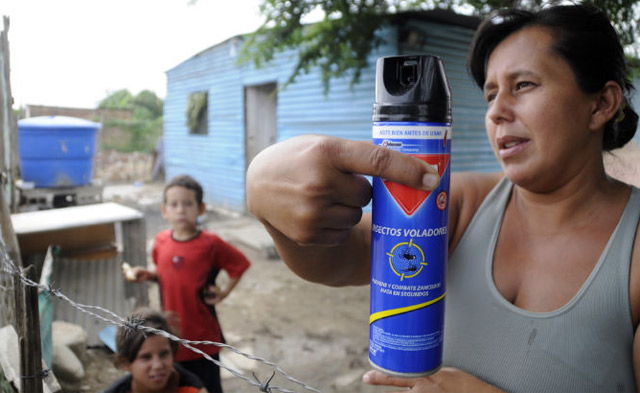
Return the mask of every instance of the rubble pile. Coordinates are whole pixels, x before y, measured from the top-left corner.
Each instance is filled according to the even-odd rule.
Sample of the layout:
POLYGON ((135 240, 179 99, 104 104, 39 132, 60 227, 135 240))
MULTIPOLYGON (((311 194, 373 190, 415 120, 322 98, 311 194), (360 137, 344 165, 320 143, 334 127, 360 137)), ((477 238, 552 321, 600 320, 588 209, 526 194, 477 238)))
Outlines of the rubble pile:
POLYGON ((152 155, 147 153, 137 152, 125 153, 112 150, 105 150, 101 149, 96 152, 94 171, 94 177, 100 179, 105 182, 143 182, 149 180, 152 172, 152 155))

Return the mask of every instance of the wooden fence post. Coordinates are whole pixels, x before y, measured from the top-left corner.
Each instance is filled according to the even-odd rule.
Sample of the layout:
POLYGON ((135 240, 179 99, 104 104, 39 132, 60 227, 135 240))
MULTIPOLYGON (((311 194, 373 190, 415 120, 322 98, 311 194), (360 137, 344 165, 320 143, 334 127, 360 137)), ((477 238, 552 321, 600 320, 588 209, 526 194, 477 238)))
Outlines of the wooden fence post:
MULTIPOLYGON (((38 288, 33 286, 24 285, 20 276, 20 271, 14 272, 14 284, 16 307, 16 329, 19 341, 20 355, 20 377, 21 391, 31 393, 42 393, 44 376, 42 372, 42 363, 38 301, 38 288)), ((23 271, 29 280, 37 282, 35 268, 31 266, 23 271)))
POLYGON ((0 31, 0 129, 2 138, 0 142, 0 158, 2 161, 1 183, 5 192, 3 202, 7 204, 11 212, 16 212, 18 203, 14 185, 19 175, 17 129, 17 124, 13 112, 13 100, 10 83, 10 53, 9 48, 8 33, 10 22, 8 16, 3 16, 4 29, 0 31))

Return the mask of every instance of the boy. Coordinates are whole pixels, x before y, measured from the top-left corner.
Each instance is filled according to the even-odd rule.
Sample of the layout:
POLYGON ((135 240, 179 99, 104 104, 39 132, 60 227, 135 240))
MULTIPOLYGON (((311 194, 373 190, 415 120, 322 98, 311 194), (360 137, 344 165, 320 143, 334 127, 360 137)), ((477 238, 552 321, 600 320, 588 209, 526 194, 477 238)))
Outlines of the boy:
MULTIPOLYGON (((190 176, 182 175, 171 179, 164 188, 164 200, 161 209, 163 217, 171 224, 172 229, 163 231, 157 234, 152 253, 155 269, 148 270, 140 267, 132 268, 134 281, 158 280, 163 310, 176 312, 180 318, 179 328, 182 338, 193 341, 202 341, 225 342, 214 306, 228 296, 250 265, 248 259, 238 250, 215 235, 205 230, 197 229, 197 219, 205 210, 202 186, 190 176), (230 278, 226 288, 222 289, 214 284, 219 270, 225 270, 230 278)), ((209 393, 222 393, 219 367, 196 353, 184 347, 180 347, 176 356, 177 362, 202 380, 209 393)), ((219 361, 219 347, 212 345, 194 346, 219 361)))

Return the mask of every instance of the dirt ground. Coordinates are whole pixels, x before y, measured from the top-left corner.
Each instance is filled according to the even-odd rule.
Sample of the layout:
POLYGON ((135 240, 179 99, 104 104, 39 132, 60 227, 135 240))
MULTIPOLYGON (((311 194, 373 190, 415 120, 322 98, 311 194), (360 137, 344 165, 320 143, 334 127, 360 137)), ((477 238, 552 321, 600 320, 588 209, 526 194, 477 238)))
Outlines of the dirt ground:
MULTIPOLYGON (((368 287, 355 287, 334 289, 308 283, 293 275, 279 259, 268 258, 266 254, 240 244, 236 244, 252 260, 252 266, 233 293, 217 308, 228 344, 254 356, 263 358, 278 364, 283 370, 321 392, 334 393, 372 393, 389 391, 389 389, 370 387, 361 383, 361 376, 368 368, 368 287)), ((159 213, 162 184, 137 182, 135 186, 109 187, 105 188, 105 199, 119 202, 142 210, 145 214, 149 247, 156 232, 167 227, 159 213)), ((113 355, 106 347, 89 349, 85 380, 81 392, 98 392, 123 373, 113 366, 113 355)), ((640 188, 640 149, 636 143, 631 143, 626 148, 604 157, 610 174, 640 188)), ((263 382, 271 375, 272 369, 259 362, 246 359, 225 349, 222 353, 222 362, 252 380, 254 372, 263 382)), ((202 224, 207 228, 222 234, 230 228, 247 224, 248 217, 235 217, 208 211, 202 224)), ((227 393, 259 392, 258 388, 223 371, 223 387, 227 393)), ((276 376, 270 384, 298 392, 311 391, 276 376)))
MULTIPOLYGON (((260 251, 235 242, 251 261, 252 265, 230 296, 217 308, 227 343, 244 352, 273 362, 295 378, 322 392, 342 392, 357 393, 382 392, 386 390, 363 385, 361 381, 362 374, 368 369, 368 324, 369 298, 368 287, 354 287, 334 289, 306 282, 291 273, 282 262, 260 251)), ((158 212, 162 185, 158 183, 105 187, 105 199, 115 201, 144 211, 150 247, 155 233, 168 227, 158 212)), ((113 366, 114 355, 106 348, 89 348, 82 392, 99 392, 123 373, 113 366)), ((222 362, 253 380, 253 372, 262 382, 270 377, 273 369, 260 362, 247 359, 224 348, 222 352, 222 362)), ((239 217, 208 211, 203 219, 203 226, 224 236, 230 228, 249 225, 256 229, 262 227, 250 217, 239 217)), ((258 388, 223 371, 223 386, 226 393, 259 392, 258 388)), ((298 392, 310 391, 277 375, 270 384, 298 392)), ((152 304, 157 301, 153 296, 156 288, 151 288, 152 304)))

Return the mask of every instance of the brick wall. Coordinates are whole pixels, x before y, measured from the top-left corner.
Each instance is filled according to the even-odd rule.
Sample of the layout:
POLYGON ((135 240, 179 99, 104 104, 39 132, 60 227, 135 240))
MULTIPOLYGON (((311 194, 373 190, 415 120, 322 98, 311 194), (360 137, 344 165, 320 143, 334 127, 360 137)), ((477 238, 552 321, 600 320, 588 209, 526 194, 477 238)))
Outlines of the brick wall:
POLYGON ((107 120, 130 120, 132 116, 131 110, 119 109, 93 109, 77 108, 61 107, 34 105, 27 105, 26 113, 26 117, 47 116, 66 116, 80 118, 92 121, 103 122, 107 120))

